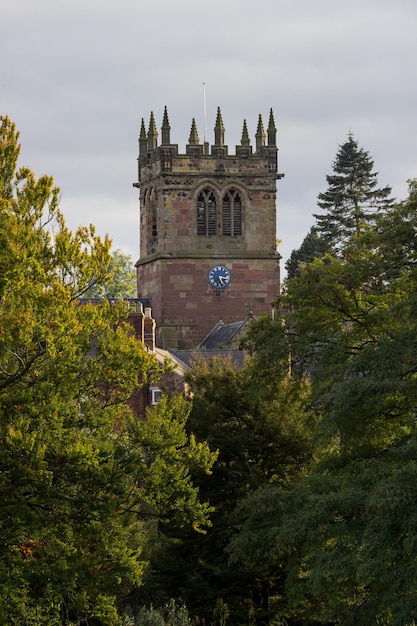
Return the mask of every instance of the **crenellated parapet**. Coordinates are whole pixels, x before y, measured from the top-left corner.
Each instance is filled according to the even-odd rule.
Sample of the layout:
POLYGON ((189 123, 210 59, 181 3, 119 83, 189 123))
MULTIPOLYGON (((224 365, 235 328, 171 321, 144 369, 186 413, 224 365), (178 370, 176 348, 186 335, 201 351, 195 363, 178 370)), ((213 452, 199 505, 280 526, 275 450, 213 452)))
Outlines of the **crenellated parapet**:
POLYGON ((279 294, 279 254, 277 250, 276 213, 277 179, 282 177, 277 168, 277 132, 272 109, 266 126, 260 114, 256 121, 256 132, 251 143, 246 118, 243 122, 240 142, 232 155, 225 141, 226 131, 221 110, 217 109, 214 127, 214 140, 211 146, 205 137, 201 144, 196 121, 193 117, 184 154, 179 154, 178 145, 171 143, 171 128, 167 110, 165 106, 159 134, 153 111, 147 124, 142 119, 139 138, 138 181, 133 185, 139 189, 140 223, 140 257, 136 264, 138 295, 149 300, 157 322, 158 346, 194 348, 221 319, 226 323, 234 323, 245 318, 249 307, 255 316, 268 311, 279 294))
POLYGON ((214 142, 211 146, 208 142, 201 144, 195 119, 192 119, 190 133, 184 154, 179 153, 177 144, 172 144, 170 140, 170 127, 167 108, 165 105, 161 129, 161 142, 158 143, 158 133, 153 111, 151 112, 147 132, 144 119, 142 119, 139 138, 138 182, 134 185, 138 187, 163 174, 182 175, 186 170, 189 176, 195 174, 200 176, 204 171, 209 176, 220 174, 233 176, 245 174, 255 176, 266 175, 275 179, 283 176, 278 173, 277 149, 276 136, 277 132, 272 109, 270 110, 268 126, 265 133, 262 115, 258 117, 255 139, 255 146, 251 146, 246 118, 243 122, 241 141, 235 148, 235 154, 229 154, 229 149, 225 141, 225 128, 220 108, 217 109, 214 131, 214 142))

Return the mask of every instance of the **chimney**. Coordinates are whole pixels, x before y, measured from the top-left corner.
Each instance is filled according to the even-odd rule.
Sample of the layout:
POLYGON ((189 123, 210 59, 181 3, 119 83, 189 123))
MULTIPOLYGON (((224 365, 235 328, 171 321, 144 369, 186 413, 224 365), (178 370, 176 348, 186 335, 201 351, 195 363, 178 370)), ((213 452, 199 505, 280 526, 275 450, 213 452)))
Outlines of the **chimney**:
POLYGON ((152 310, 150 307, 146 307, 144 313, 144 318, 143 322, 144 326, 144 344, 150 351, 155 351, 155 335, 156 321, 152 317, 152 310))

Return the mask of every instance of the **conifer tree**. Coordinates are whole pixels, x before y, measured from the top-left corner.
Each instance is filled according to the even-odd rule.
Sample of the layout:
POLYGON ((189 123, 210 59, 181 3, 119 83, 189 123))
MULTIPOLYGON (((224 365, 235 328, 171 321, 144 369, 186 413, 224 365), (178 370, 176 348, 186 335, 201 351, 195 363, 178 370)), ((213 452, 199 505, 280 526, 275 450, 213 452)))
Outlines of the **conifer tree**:
POLYGON ((374 172, 374 162, 367 151, 360 147, 350 132, 347 141, 339 147, 333 166, 333 174, 326 176, 328 189, 318 195, 318 206, 326 213, 322 214, 314 214, 318 235, 336 251, 340 251, 351 237, 359 235, 366 223, 372 223, 377 212, 392 205, 393 201, 390 197, 391 187, 378 188, 377 172, 374 172))
POLYGON ((287 272, 287 277, 292 278, 298 275, 300 269, 303 264, 311 262, 314 258, 323 256, 329 250, 329 246, 323 238, 318 235, 316 226, 312 226, 309 232, 305 237, 299 249, 294 249, 291 254, 285 265, 287 272))

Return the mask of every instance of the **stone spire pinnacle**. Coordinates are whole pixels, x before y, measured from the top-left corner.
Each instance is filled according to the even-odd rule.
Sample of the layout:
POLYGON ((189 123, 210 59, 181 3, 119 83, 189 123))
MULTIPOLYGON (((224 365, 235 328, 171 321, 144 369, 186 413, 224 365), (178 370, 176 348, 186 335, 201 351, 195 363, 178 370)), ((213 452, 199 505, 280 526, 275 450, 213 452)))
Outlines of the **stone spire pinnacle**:
POLYGON ((270 111, 269 121, 267 135, 268 133, 268 146, 276 146, 276 134, 277 130, 275 124, 272 107, 270 111))
POLYGON ((161 130, 161 139, 162 145, 169 145, 170 143, 170 126, 168 117, 167 106, 165 106, 164 111, 163 120, 161 130))
POLYGON ((199 140, 195 118, 193 118, 192 121, 191 129, 188 143, 191 145, 197 145, 199 144, 199 140))
POLYGON ((224 146, 224 135, 225 129, 223 123, 220 107, 218 107, 217 112, 216 122, 214 130, 215 134, 215 142, 214 142, 216 146, 224 146))
POLYGON ((244 146, 249 146, 250 144, 250 140, 247 127, 246 119, 244 119, 243 124, 242 134, 241 139, 241 145, 244 146))
POLYGON ((147 138, 144 119, 142 116, 141 125, 139 140, 146 140, 147 138))
POLYGON ((257 152, 261 150, 264 145, 265 147, 265 140, 266 136, 265 133, 261 114, 259 114, 258 125, 256 135, 255 134, 256 140, 256 150, 257 152))
POLYGON ((142 154, 146 152, 147 152, 147 136, 146 132, 144 119, 142 117, 139 139, 139 153, 142 154))
POLYGON ((148 136, 148 149, 149 151, 153 150, 157 148, 157 142, 158 134, 157 130, 153 111, 151 111, 149 127, 148 136))

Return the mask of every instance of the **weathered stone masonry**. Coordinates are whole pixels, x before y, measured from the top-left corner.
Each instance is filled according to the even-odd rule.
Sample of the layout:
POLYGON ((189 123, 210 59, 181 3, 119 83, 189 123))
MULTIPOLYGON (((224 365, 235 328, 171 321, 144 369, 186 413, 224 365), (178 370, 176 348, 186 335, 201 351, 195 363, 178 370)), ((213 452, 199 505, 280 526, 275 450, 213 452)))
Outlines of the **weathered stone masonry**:
POLYGON ((167 111, 165 107, 159 144, 154 116, 151 112, 148 133, 142 120, 139 142, 138 181, 135 185, 140 191, 140 258, 137 264, 138 298, 149 298, 157 325, 157 342, 160 347, 189 349, 197 345, 221 318, 226 324, 244 319, 251 310, 255 316, 268 310, 279 294, 279 255, 276 250, 276 180, 283 175, 277 173, 276 131, 272 109, 266 134, 260 115, 256 135, 256 149, 252 152, 245 120, 243 124, 241 144, 235 147, 235 155, 228 155, 228 146, 224 144, 224 129, 220 108, 217 113, 214 145, 200 144, 194 119, 185 154, 178 154, 178 146, 170 143, 170 129, 167 111), (232 276, 227 288, 215 289, 209 284, 207 278, 210 268, 217 264, 226 266, 232 276))

